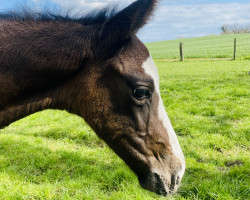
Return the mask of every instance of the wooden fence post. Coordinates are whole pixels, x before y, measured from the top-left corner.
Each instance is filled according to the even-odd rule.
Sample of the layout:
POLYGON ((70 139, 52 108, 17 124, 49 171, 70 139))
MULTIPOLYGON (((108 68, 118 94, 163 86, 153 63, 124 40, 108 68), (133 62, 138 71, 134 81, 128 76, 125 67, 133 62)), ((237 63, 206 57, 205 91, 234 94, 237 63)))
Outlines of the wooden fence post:
POLYGON ((183 47, 183 43, 181 41, 180 46, 180 60, 183 61, 184 61, 183 47))
POLYGON ((237 42, 235 37, 234 40, 234 49, 233 60, 236 60, 236 50, 237 42))

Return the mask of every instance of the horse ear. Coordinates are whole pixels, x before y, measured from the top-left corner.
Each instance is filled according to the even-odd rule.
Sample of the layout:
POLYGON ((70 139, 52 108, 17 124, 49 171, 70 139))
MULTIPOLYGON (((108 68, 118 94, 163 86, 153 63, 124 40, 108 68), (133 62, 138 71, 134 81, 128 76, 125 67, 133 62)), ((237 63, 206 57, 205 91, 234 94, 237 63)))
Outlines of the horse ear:
POLYGON ((144 24, 146 24, 149 18, 152 14, 157 2, 157 0, 138 0, 119 12, 105 22, 102 29, 101 33, 101 37, 102 41, 106 41, 107 43, 107 39, 113 43, 116 42, 127 39, 128 38, 133 34, 137 32, 144 24))

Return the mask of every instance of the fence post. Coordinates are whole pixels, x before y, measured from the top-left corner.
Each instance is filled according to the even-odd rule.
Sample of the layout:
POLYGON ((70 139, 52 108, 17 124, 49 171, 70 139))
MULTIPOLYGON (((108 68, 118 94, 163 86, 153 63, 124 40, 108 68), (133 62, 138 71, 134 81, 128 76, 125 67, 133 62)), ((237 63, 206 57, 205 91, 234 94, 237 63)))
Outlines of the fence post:
POLYGON ((181 41, 180 44, 180 60, 183 61, 184 61, 183 47, 183 43, 181 41))
POLYGON ((233 60, 236 60, 236 50, 237 42, 235 37, 234 40, 234 49, 233 60))

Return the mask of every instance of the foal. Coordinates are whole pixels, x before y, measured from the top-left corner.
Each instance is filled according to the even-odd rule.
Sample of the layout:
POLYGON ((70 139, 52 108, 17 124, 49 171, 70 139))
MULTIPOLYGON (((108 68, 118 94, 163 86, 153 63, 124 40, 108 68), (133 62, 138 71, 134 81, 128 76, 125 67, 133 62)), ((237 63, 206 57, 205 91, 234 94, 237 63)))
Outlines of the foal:
POLYGON ((32 113, 49 108, 56 109, 63 109, 83 117, 92 128, 127 164, 136 174, 142 187, 161 195, 167 195, 176 191, 185 171, 185 160, 180 146, 165 110, 160 96, 159 85, 159 78, 157 69, 148 51, 142 42, 134 35, 148 20, 156 6, 157 0, 138 0, 133 3, 118 13, 109 15, 105 11, 95 14, 76 19, 48 14, 31 14, 25 15, 11 14, 1 15, 0 20, 0 128, 32 113))

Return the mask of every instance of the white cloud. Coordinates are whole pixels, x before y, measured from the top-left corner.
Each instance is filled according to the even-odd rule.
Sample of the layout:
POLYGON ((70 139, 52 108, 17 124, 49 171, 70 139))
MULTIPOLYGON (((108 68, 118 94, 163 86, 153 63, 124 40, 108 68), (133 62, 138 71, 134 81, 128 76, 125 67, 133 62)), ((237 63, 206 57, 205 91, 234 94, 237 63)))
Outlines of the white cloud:
POLYGON ((188 37, 202 36, 220 32, 220 27, 224 24, 231 24, 236 23, 244 25, 245 24, 250 24, 250 4, 243 4, 236 3, 232 4, 221 4, 179 5, 162 6, 158 9, 154 18, 139 34, 140 38, 144 41, 155 41, 160 40, 173 39, 178 38, 183 36, 188 37))

